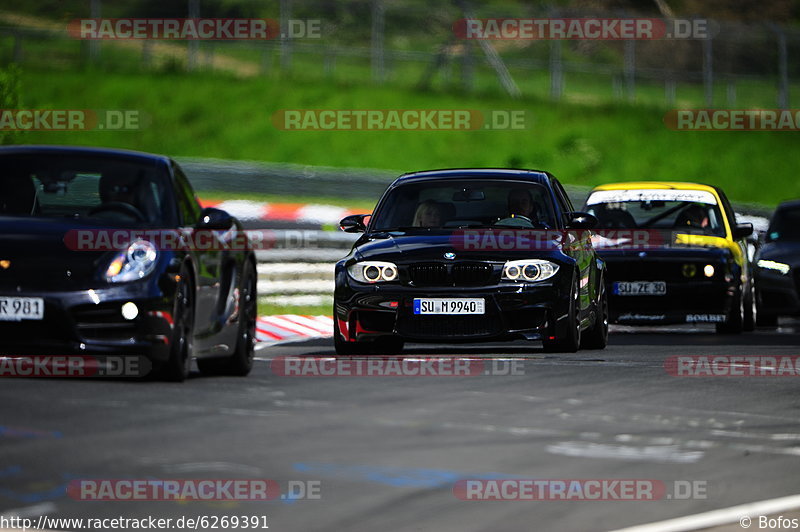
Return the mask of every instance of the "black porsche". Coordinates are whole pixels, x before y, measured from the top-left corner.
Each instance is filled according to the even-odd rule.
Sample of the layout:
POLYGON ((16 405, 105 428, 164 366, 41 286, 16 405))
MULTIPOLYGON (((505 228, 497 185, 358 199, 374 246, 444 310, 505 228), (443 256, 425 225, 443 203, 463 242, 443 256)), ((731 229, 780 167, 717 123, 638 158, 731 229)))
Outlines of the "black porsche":
POLYGON ((800 316, 800 200, 782 202, 777 208, 771 219, 768 230, 764 236, 764 242, 755 259, 756 267, 755 274, 759 308, 758 320, 760 325, 777 326, 778 317, 784 315, 800 316))
POLYGON ((525 339, 542 342, 547 351, 573 352, 582 347, 603 349, 607 343, 608 310, 603 279, 605 268, 592 247, 588 231, 596 221, 595 217, 575 211, 561 184, 548 172, 505 169, 449 169, 406 174, 395 180, 384 193, 372 215, 352 215, 339 222, 342 231, 363 232, 350 253, 335 266, 334 323, 335 346, 338 354, 401 352, 406 341, 440 343, 525 339))
POLYGON ((152 361, 156 376, 181 382, 188 374, 194 357, 203 373, 246 375, 252 367, 256 314, 256 275, 254 256, 241 223, 222 210, 200 207, 189 182, 179 166, 169 157, 129 151, 75 147, 21 146, 0 148, 0 356, 32 355, 139 356, 152 361))

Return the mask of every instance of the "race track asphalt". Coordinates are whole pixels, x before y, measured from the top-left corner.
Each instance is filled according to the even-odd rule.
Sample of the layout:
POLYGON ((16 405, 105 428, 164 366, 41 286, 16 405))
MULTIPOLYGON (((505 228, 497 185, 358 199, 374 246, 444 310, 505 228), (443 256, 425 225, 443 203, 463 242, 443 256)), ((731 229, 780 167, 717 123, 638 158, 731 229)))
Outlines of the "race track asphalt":
POLYGON ((717 336, 708 329, 674 328, 668 330, 615 328, 608 349, 563 355, 545 354, 536 344, 516 343, 467 346, 408 346, 405 356, 467 356, 491 371, 513 368, 515 375, 362 377, 340 376, 282 376, 276 357, 333 356, 330 339, 261 348, 254 371, 248 378, 204 377, 196 373, 184 384, 119 380, 37 379, 3 379, 0 388, 0 513, 63 518, 262 516, 270 530, 442 531, 611 530, 800 492, 800 395, 797 377, 676 377, 665 370, 665 361, 675 355, 799 355, 800 333, 797 323, 787 322, 778 330, 763 330, 738 336, 717 336), (662 483, 666 490, 661 500, 583 501, 464 501, 453 494, 459 479, 644 479, 662 483), (66 488, 83 479, 271 479, 280 485, 282 497, 269 501, 87 501, 66 488), (319 488, 319 499, 300 500, 289 492, 289 485, 319 488), (691 485, 698 491, 686 495, 681 488, 691 485))

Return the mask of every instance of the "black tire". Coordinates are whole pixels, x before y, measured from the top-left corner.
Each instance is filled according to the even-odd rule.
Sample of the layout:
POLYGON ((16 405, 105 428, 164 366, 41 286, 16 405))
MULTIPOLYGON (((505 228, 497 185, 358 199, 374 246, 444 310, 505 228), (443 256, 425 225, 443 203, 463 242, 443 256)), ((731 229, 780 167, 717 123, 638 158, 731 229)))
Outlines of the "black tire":
POLYGON ((600 350, 606 348, 608 341, 609 315, 608 300, 604 282, 601 282, 600 289, 601 291, 598 304, 598 308, 595 314, 595 318, 593 326, 582 335, 580 348, 584 349, 593 349, 600 350))
POLYGON ((339 327, 337 315, 334 308, 334 345, 337 356, 350 356, 362 354, 365 352, 363 345, 355 342, 348 342, 343 339, 339 327))
POLYGON ((744 300, 742 292, 742 287, 740 287, 736 294, 732 303, 731 308, 725 322, 716 324, 716 331, 720 334, 739 334, 743 331, 744 325, 744 319, 745 311, 744 300))
POLYGON ((172 382, 183 382, 190 374, 193 352, 194 306, 194 294, 190 276, 186 267, 182 267, 180 275, 180 280, 175 295, 175 303, 173 311, 173 333, 170 340, 171 350, 168 360, 159 366, 156 371, 156 375, 159 379, 172 382))
POLYGON ((197 359, 197 363, 201 372, 206 375, 247 376, 251 371, 253 366, 255 341, 255 334, 257 315, 257 276, 253 264, 247 260, 242 278, 240 289, 240 309, 239 326, 237 332, 237 341, 234 352, 231 356, 222 358, 197 359))
POLYGON ((749 332, 754 331, 758 320, 758 312, 755 287, 755 279, 751 278, 748 287, 744 303, 744 308, 743 331, 749 332))
POLYGON ((543 339, 543 347, 546 352, 559 353, 573 353, 577 352, 581 344, 581 330, 579 317, 578 304, 579 292, 578 279, 576 274, 572 287, 570 297, 570 307, 568 313, 568 329, 565 335, 551 340, 548 338, 543 339))

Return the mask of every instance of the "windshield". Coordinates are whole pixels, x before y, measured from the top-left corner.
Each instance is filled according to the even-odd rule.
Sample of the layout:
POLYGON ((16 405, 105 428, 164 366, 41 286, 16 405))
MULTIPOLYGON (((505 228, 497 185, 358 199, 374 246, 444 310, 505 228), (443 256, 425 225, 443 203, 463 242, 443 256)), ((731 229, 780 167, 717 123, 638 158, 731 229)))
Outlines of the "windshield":
POLYGON ((152 164, 147 164, 103 157, 39 155, 35 156, 16 155, 2 157, 2 170, 0 174, 0 216, 37 216, 78 217, 114 223, 166 224, 174 219, 174 209, 170 208, 167 176, 152 164))
POLYGON ((768 230, 768 236, 770 241, 800 241, 800 208, 791 209, 785 208, 776 212, 768 230))
POLYGON ((696 234, 724 237, 726 232, 721 212, 713 194, 706 191, 680 190, 657 190, 630 190, 596 191, 587 198, 586 210, 598 218, 598 229, 648 229, 680 231, 696 234))
POLYGON ((525 227, 553 227, 554 214, 547 189, 539 184, 519 181, 473 180, 449 179, 445 180, 417 182, 401 185, 393 189, 380 205, 370 225, 370 230, 379 231, 398 229, 406 230, 440 228, 475 227, 495 225, 525 227))

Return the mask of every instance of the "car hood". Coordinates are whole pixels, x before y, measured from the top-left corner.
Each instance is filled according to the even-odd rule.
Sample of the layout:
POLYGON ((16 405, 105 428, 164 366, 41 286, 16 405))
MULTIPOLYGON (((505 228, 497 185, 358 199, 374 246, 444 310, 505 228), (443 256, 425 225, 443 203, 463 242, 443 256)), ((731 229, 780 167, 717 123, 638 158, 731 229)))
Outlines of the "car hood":
POLYGON ((765 260, 770 260, 785 263, 795 267, 800 267, 800 242, 771 242, 766 244, 760 249, 759 258, 765 260))
POLYGON ((97 287, 99 280, 99 272, 115 255, 114 251, 97 251, 93 250, 77 251, 71 249, 65 242, 66 235, 73 230, 97 230, 98 226, 85 224, 69 219, 31 218, 14 218, 0 217, 0 292, 21 293, 27 291, 54 291, 82 289, 97 287))
POLYGON ((355 248, 355 259, 360 260, 385 260, 397 262, 439 261, 448 258, 444 254, 453 253, 456 260, 499 261, 527 258, 548 258, 557 260, 564 257, 561 246, 552 240, 540 245, 527 244, 512 246, 513 240, 504 241, 491 238, 490 232, 479 233, 480 238, 465 239, 463 233, 449 233, 414 235, 403 235, 383 234, 373 235, 367 240, 358 244, 355 248))
POLYGON ((742 251, 736 243, 721 237, 691 234, 669 231, 648 231, 644 234, 649 238, 642 238, 638 241, 631 238, 623 238, 615 237, 611 232, 604 235, 594 235, 592 239, 594 244, 601 256, 608 257, 632 257, 636 256, 645 257, 701 257, 729 252, 739 264, 743 263, 744 257, 742 251))

